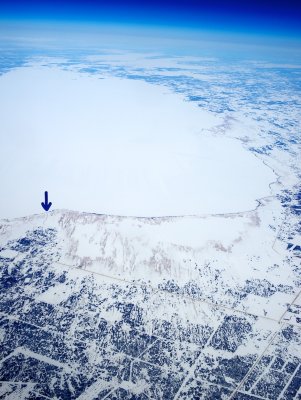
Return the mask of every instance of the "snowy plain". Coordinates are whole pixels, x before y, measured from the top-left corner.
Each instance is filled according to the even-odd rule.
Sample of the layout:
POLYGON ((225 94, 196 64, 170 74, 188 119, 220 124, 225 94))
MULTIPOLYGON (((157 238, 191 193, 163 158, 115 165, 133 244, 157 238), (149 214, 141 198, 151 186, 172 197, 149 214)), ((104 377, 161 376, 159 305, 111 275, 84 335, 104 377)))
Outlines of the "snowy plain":
POLYGON ((117 53, 79 59, 77 63, 50 57, 39 62, 35 60, 0 76, 0 88, 13 92, 2 101, 1 172, 6 171, 1 183, 6 195, 0 199, 6 218, 14 207, 14 216, 21 212, 21 218, 0 220, 0 394, 10 399, 56 398, 61 399, 160 399, 294 400, 301 396, 301 332, 300 218, 301 208, 300 175, 299 94, 291 85, 297 71, 243 62, 233 65, 217 59, 167 58, 150 55, 117 53), (51 212, 41 212, 39 201, 31 203, 48 189, 54 204, 51 212), (25 192, 29 182, 35 182, 30 193, 25 192))
POLYGON ((160 86, 138 81, 113 77, 102 79, 82 73, 35 65, 12 70, 0 77, 0 108, 1 134, 0 138, 1 176, 1 186, 6 195, 0 198, 0 218, 18 217, 40 212, 44 190, 48 190, 54 208, 127 216, 173 216, 236 212, 254 209, 257 205, 256 199, 270 195, 269 183, 276 181, 276 175, 236 140, 225 137, 216 137, 208 132, 222 124, 223 120, 218 114, 207 111, 190 102, 185 102, 184 97, 160 86))

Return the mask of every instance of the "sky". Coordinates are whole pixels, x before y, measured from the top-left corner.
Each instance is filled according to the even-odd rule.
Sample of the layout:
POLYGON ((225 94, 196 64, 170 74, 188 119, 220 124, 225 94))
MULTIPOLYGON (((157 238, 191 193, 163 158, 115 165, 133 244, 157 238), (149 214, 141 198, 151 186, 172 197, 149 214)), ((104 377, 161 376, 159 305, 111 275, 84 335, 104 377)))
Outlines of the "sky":
POLYGON ((301 37, 301 2, 289 0, 283 1, 259 0, 245 1, 231 0, 227 1, 217 0, 204 1, 200 0, 176 0, 170 1, 146 0, 142 1, 128 0, 93 1, 89 0, 83 1, 60 1, 56 0, 48 1, 33 1, 3 0, 0 4, 0 21, 31 21, 74 22, 132 24, 147 26, 174 27, 192 29, 262 34, 295 37, 301 37))

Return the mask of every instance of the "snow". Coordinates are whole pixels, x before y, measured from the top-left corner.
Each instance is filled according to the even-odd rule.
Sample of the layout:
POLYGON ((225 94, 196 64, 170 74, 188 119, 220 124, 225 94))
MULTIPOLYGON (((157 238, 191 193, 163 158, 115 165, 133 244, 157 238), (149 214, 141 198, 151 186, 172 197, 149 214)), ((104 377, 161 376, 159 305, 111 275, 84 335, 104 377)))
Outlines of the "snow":
POLYGON ((59 285, 54 286, 56 287, 51 287, 37 296, 38 301, 40 301, 45 302, 49 304, 56 305, 60 303, 65 301, 72 293, 72 287, 63 284, 59 285))
POLYGON ((7 258, 13 260, 18 254, 18 252, 14 250, 9 249, 5 249, 1 251, 0 252, 0 258, 7 258))
MULTIPOLYGON (((246 65, 240 63, 230 72, 230 64, 205 66, 174 59, 159 59, 140 60, 117 55, 113 66, 120 67, 122 77, 113 77, 113 68, 105 73, 100 68, 95 75, 40 66, 34 62, 0 77, 1 122, 8 133, 1 138, 2 171, 6 168, 7 178, 1 180, 5 192, 16 197, 2 200, 1 210, 20 199, 22 184, 31 190, 23 191, 24 203, 14 209, 13 215, 37 212, 42 213, 0 222, 0 244, 4 254, 18 257, 3 257, 0 272, 3 293, 0 338, 5 353, 2 359, 3 371, 12 371, 9 380, 28 383, 40 381, 40 371, 47 370, 44 387, 33 386, 51 399, 59 393, 58 381, 73 398, 116 397, 126 394, 155 398, 227 397, 259 395, 262 399, 283 397, 282 382, 290 390, 294 390, 296 371, 300 371, 300 255, 287 247, 288 243, 300 244, 300 215, 291 208, 300 204, 300 150, 295 119, 300 119, 295 106, 280 101, 295 98, 291 86, 285 84, 285 91, 278 90, 280 80, 269 72, 264 78, 255 70, 245 77, 246 65), (179 67, 182 61, 181 73, 188 78, 198 74, 209 86, 171 79, 178 92, 203 96, 210 100, 202 108, 164 87, 172 72, 156 71, 156 67, 179 67), (32 198, 38 198, 45 189, 52 193, 54 206, 67 208, 43 213, 37 201, 33 206, 32 198), (138 73, 147 77, 160 75, 161 86, 123 78, 138 73), (131 215, 135 207, 135 215, 164 215, 160 218, 125 217, 99 214, 104 213, 131 215), (276 110, 268 106, 265 98, 273 98, 280 102, 276 110), (223 117, 213 113, 213 109, 225 110, 223 117), (274 366, 278 357, 283 364, 282 370, 274 366), (249 85, 256 85, 256 93, 249 91, 249 85), (227 105, 220 99, 227 92, 227 105), (27 129, 28 136, 23 135, 20 126, 27 129), (18 172, 11 162, 18 160, 18 172), (20 361, 20 372, 14 367, 20 361), (179 180, 174 184, 173 173, 179 180)), ((17 388, 12 387, 4 390, 19 399, 17 388)), ((98 62, 110 62, 110 56, 100 56, 98 62)), ((74 68, 85 68, 84 62, 74 68)))
POLYGON ((276 180, 275 174, 236 140, 225 137, 216 137, 210 133, 222 124, 221 117, 184 100, 179 94, 172 93, 169 89, 139 81, 109 77, 103 79, 81 73, 34 65, 13 70, 0 77, 0 110, 1 129, 0 146, 2 189, 7 195, 0 198, 0 218, 18 217, 40 212, 44 191, 48 190, 54 208, 60 208, 114 215, 139 216, 193 215, 236 212, 254 209, 257 204, 256 200, 270 194, 269 183, 276 180))

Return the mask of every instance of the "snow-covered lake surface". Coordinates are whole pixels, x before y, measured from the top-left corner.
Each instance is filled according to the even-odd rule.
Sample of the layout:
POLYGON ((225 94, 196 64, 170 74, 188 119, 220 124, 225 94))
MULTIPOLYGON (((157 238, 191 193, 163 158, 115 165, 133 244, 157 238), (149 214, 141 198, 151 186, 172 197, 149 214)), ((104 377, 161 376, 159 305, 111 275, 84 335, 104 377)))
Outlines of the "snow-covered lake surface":
POLYGON ((127 216, 171 216, 237 212, 254 209, 257 204, 256 200, 270 194, 269 183, 276 181, 276 174, 252 153, 246 150, 238 140, 218 135, 224 120, 217 114, 206 110, 191 102, 187 102, 183 96, 161 86, 139 81, 112 77, 101 78, 82 73, 37 65, 14 69, 0 77, 0 107, 1 133, 0 140, 1 186, 5 196, 0 197, 0 217, 5 218, 22 216, 40 212, 44 191, 48 190, 54 208, 127 216))

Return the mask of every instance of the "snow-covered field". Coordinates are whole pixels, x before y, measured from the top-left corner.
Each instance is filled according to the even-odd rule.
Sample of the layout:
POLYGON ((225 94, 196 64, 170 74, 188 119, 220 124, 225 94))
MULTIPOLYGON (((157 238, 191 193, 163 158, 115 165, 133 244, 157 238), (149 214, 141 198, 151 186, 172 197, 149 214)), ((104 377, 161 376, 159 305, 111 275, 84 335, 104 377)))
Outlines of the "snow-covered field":
POLYGON ((146 218, 112 217, 66 211, 58 211, 2 222, 0 231, 1 291, 0 337, 2 341, 0 368, 1 379, 0 392, 12 399, 31 399, 35 396, 63 399, 188 399, 202 398, 207 399, 293 399, 300 395, 300 261, 280 243, 276 252, 277 234, 268 224, 275 219, 274 205, 272 201, 252 212, 230 216, 146 218))
POLYGON ((215 137, 211 132, 223 123, 222 117, 185 100, 184 96, 158 85, 116 77, 99 77, 53 67, 34 65, 13 70, 0 77, 0 110, 1 132, 0 140, 1 186, 5 196, 0 197, 0 217, 5 218, 22 216, 40 212, 44 191, 48 190, 55 208, 127 216, 173 216, 236 212, 254 209, 257 204, 256 200, 270 194, 269 183, 276 181, 276 174, 237 141, 226 137, 215 137))
POLYGON ((216 59, 116 53, 96 56, 73 58, 34 58, 0 76, 0 166, 1 170, 0 225, 0 397, 11 400, 48 398, 61 399, 196 400, 293 400, 301 397, 301 189, 300 94, 295 83, 301 71, 298 66, 251 62, 229 63, 216 59), (40 212, 43 191, 48 189, 53 206, 50 212, 40 212))

